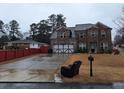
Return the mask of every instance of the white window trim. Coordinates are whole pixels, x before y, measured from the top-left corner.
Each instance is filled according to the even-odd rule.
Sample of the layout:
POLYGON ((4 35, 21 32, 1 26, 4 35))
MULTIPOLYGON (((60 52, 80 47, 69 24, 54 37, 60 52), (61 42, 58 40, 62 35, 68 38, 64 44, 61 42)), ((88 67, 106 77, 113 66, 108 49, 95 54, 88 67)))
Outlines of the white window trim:
POLYGON ((97 36, 97 32, 94 31, 90 32, 90 33, 92 37, 96 37, 97 36))
POLYGON ((106 36, 106 32, 101 32, 102 39, 104 34, 104 39, 106 36))

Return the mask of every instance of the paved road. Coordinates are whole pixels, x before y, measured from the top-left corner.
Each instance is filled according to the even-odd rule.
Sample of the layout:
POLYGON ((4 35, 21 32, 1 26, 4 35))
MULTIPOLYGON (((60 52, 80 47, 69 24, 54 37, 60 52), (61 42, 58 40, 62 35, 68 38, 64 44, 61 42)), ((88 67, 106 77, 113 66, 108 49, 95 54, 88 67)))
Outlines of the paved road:
POLYGON ((0 67, 0 81, 3 82, 54 82, 54 74, 57 68, 59 68, 62 63, 63 65, 63 62, 67 59, 68 55, 53 55, 43 54, 39 54, 41 55, 32 56, 34 57, 29 57, 24 59, 22 58, 21 60, 17 60, 6 64, 1 64, 0 67))
POLYGON ((74 83, 69 84, 71 83, 64 84, 66 83, 0 83, 0 89, 124 89, 124 83, 115 83, 111 84, 113 83, 107 84, 96 84, 92 83, 90 84, 88 83, 89 84, 74 83))

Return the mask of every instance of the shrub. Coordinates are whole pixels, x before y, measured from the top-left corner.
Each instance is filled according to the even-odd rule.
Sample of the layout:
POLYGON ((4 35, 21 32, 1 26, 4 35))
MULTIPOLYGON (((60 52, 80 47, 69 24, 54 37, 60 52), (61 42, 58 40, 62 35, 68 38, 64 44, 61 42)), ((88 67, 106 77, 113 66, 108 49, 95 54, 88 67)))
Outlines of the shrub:
POLYGON ((78 53, 82 53, 83 51, 81 47, 78 49, 78 53))
POLYGON ((81 47, 77 49, 76 53, 87 53, 88 50, 84 47, 84 48, 81 47))
POLYGON ((82 53, 87 53, 89 51, 84 47, 83 46, 82 53))
POLYGON ((103 53, 102 54, 104 53, 104 49, 102 48, 101 48, 99 53, 103 53))
POLYGON ((111 51, 113 50, 109 49, 108 48, 107 53, 111 54, 113 52, 111 51))

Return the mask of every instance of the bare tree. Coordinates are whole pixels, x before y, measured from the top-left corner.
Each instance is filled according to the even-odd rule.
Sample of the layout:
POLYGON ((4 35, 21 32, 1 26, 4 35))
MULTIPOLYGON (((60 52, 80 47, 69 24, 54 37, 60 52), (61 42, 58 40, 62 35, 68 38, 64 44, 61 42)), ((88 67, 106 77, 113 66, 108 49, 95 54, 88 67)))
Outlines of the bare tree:
MULTIPOLYGON (((114 44, 120 44, 118 45, 124 44, 124 16, 121 16, 117 18, 114 22, 117 26, 116 31, 116 35, 114 39, 114 44)), ((124 13, 124 6, 122 9, 123 15, 124 13)))

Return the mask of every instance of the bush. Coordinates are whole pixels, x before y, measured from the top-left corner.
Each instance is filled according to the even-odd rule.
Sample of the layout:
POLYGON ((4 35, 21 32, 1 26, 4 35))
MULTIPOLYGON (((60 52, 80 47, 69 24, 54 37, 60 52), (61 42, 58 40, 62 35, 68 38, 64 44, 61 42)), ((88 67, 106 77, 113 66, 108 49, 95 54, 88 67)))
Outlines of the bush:
POLYGON ((84 47, 82 51, 82 53, 87 53, 89 51, 84 47))
POLYGON ((103 54, 104 53, 104 49, 102 48, 101 48, 99 53, 103 54))
POLYGON ((83 51, 81 47, 77 50, 78 53, 82 53, 83 51))
POLYGON ((76 52, 79 53, 87 53, 87 49, 85 47, 83 48, 80 47, 79 50, 78 48, 76 52))
POLYGON ((112 52, 111 48, 110 50, 109 48, 107 51, 108 54, 111 54, 112 52))
POLYGON ((112 53, 112 49, 100 49, 100 52, 98 53, 104 54, 102 53, 111 54, 112 53))

